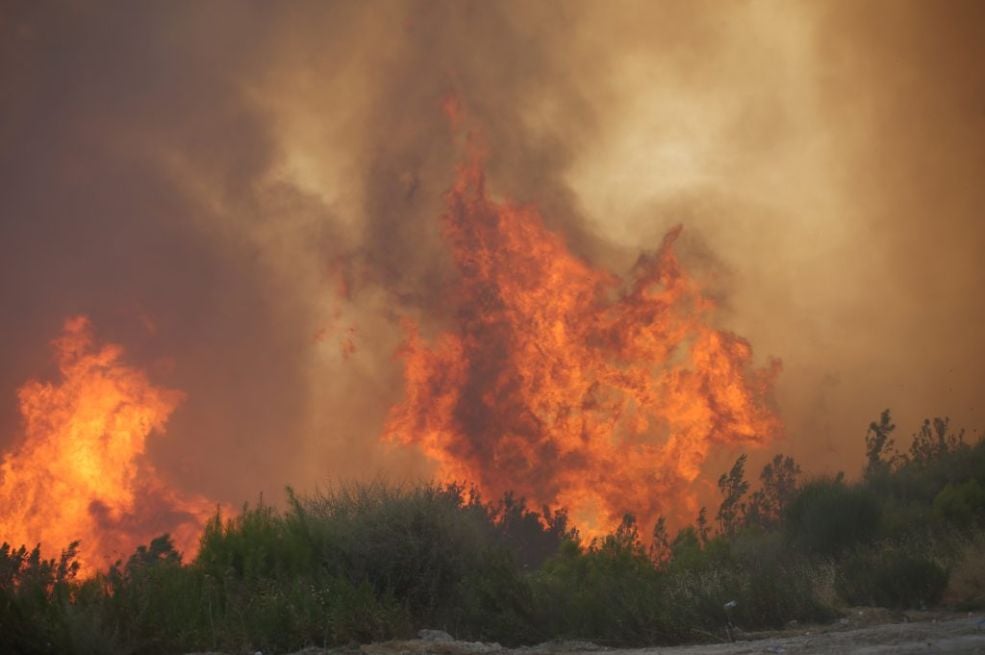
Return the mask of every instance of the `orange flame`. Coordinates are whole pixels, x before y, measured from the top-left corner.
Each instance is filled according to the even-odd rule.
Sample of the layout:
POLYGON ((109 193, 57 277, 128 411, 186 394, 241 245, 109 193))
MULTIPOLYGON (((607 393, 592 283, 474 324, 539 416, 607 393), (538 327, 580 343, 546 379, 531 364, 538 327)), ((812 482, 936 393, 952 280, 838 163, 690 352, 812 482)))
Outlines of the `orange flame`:
POLYGON ((195 550, 202 525, 216 507, 202 497, 185 497, 168 487, 145 457, 146 438, 153 432, 162 432, 169 416, 182 399, 182 393, 153 386, 142 372, 121 363, 122 349, 114 344, 96 347, 88 318, 76 317, 66 321, 63 333, 53 344, 62 380, 53 383, 30 380, 18 392, 25 433, 17 449, 5 455, 0 466, 0 540, 15 544, 40 545, 48 557, 75 540, 81 540, 79 558, 82 574, 89 574, 162 533, 170 532, 178 549, 187 554, 195 550))
POLYGON ((613 528, 628 510, 646 526, 663 514, 678 523, 694 516, 698 503, 697 478, 713 447, 761 445, 779 436, 783 427, 769 405, 770 391, 780 366, 776 359, 764 368, 753 368, 751 345, 738 335, 709 326, 716 305, 683 269, 672 248, 682 228, 670 230, 657 253, 641 259, 628 282, 591 267, 568 250, 561 237, 546 230, 537 209, 493 202, 486 195, 482 163, 479 158, 461 168, 447 199, 441 226, 459 273, 457 293, 450 301, 458 308, 455 328, 427 341, 412 320, 405 320, 406 339, 400 353, 404 363, 405 399, 391 410, 383 435, 390 441, 417 445, 436 462, 441 480, 473 480, 485 495, 498 496, 510 489, 539 506, 567 507, 589 536, 613 528))

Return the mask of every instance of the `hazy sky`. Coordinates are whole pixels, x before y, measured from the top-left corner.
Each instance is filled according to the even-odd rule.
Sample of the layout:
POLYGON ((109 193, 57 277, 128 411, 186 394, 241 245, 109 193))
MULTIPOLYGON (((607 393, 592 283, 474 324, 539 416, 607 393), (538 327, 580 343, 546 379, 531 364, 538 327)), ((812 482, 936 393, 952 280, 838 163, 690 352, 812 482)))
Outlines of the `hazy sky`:
POLYGON ((575 252, 594 264, 623 272, 673 224, 684 224, 683 255, 727 308, 722 324, 750 339, 761 362, 774 355, 784 362, 775 394, 789 435, 780 447, 813 471, 859 468, 865 427, 885 407, 893 407, 904 442, 924 416, 947 415, 970 430, 984 427, 985 286, 985 3, 972 1, 688 2, 5 2, 0 19, 0 445, 13 444, 19 433, 15 391, 25 380, 54 373, 48 344, 69 314, 87 313, 103 339, 120 343, 155 382, 188 394, 150 454, 181 486, 230 502, 355 475, 409 478, 427 473, 421 457, 377 444, 386 409, 400 398, 399 316, 412 315, 437 330, 448 316, 444 296, 453 275, 436 220, 458 156, 440 103, 455 93, 487 136, 492 194, 538 205, 575 252))

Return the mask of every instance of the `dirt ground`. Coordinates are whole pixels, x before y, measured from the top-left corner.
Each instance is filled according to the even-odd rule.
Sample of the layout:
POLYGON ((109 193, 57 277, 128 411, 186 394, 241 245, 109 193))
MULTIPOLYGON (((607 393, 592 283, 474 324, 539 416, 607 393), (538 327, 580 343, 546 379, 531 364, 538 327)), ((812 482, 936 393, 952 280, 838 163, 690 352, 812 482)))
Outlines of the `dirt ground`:
POLYGON ((922 653, 985 654, 985 613, 893 612, 878 608, 855 608, 846 612, 845 617, 832 624, 820 626, 789 626, 786 630, 769 633, 739 634, 735 642, 635 649, 607 649, 590 643, 578 642, 545 643, 537 646, 514 649, 501 649, 495 644, 441 640, 440 633, 425 635, 430 638, 364 646, 360 650, 362 655, 491 655, 496 652, 505 655, 643 655, 750 655, 754 654, 815 655, 836 655, 847 654, 870 655, 922 653))
MULTIPOLYGON (((818 626, 792 625, 781 631, 765 633, 739 633, 735 642, 697 644, 684 646, 613 649, 586 642, 552 642, 514 649, 503 648, 499 644, 459 641, 440 631, 422 631, 419 639, 386 642, 346 648, 325 649, 314 647, 307 648, 290 655, 757 655, 761 654, 806 655, 843 655, 936 654, 985 655, 985 613, 909 612, 893 612, 877 608, 855 608, 846 612, 846 616, 833 624, 818 626)), ((224 655, 220 653, 199 653, 189 655, 224 655)))
POLYGON ((743 655, 777 653, 788 655, 825 655, 848 654, 869 655, 926 653, 985 654, 985 620, 980 616, 963 616, 896 623, 887 623, 862 627, 843 626, 839 629, 804 630, 800 632, 788 631, 780 634, 732 643, 725 643, 618 651, 622 654, 655 655, 743 655))

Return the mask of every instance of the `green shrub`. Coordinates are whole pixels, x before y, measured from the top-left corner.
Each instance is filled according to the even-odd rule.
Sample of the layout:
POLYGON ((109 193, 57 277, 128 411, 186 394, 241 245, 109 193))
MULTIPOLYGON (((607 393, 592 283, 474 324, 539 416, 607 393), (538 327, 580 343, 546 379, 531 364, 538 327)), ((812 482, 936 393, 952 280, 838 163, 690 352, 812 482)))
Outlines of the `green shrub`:
POLYGON ((533 579, 534 591, 538 606, 542 609, 546 631, 549 635, 590 639, 614 646, 668 643, 680 636, 671 624, 662 583, 663 577, 649 557, 639 538, 634 523, 630 518, 614 533, 583 548, 572 542, 567 543, 558 555, 547 561, 542 569, 533 579))
POLYGON ((746 532, 733 542, 732 549, 738 580, 734 599, 737 603, 734 613, 736 623, 747 628, 779 628, 791 621, 828 621, 837 615, 825 598, 826 566, 792 551, 781 534, 772 533, 746 532))
POLYGON ((872 605, 896 608, 925 608, 939 603, 948 583, 948 571, 939 563, 925 553, 912 551, 908 548, 889 544, 880 544, 857 550, 840 563, 836 585, 839 593, 848 603, 859 605, 872 605))
POLYGON ((29 550, 25 547, 13 548, 7 543, 0 544, 0 652, 21 653, 111 653, 117 645, 115 641, 95 634, 99 627, 75 605, 81 585, 75 579, 79 566, 75 558, 78 545, 77 541, 63 551, 58 559, 45 560, 41 556, 39 546, 29 550))
POLYGON ((685 526, 670 540, 665 520, 653 527, 653 544, 644 543, 631 515, 612 533, 584 545, 563 511, 534 511, 510 493, 491 505, 460 485, 356 485, 300 498, 289 491, 284 512, 261 503, 231 517, 215 516, 205 528, 196 560, 183 564, 166 535, 138 548, 131 557, 92 579, 78 582, 72 546, 58 560, 43 560, 38 549, 0 547, 0 652, 152 655, 190 651, 285 652, 412 636, 420 628, 442 628, 461 638, 519 645, 561 637, 586 639, 614 646, 645 646, 725 638, 729 621, 746 630, 777 628, 790 621, 824 621, 833 617, 835 602, 920 608, 940 602, 946 587, 949 605, 980 608, 983 595, 981 545, 985 520, 985 445, 950 436, 945 420, 926 424, 909 456, 894 455, 888 439, 891 424, 888 413, 869 438, 869 465, 865 479, 850 485, 841 478, 817 480, 797 488, 798 466, 789 458, 773 457, 753 491, 744 480, 743 456, 722 480, 723 503, 717 535, 702 509, 695 526, 685 526))
MULTIPOLYGON (((390 596, 407 609, 414 624, 430 626, 469 623, 461 615, 460 582, 481 568, 496 546, 492 544, 492 529, 487 513, 465 501, 461 488, 428 486, 406 489, 375 485, 344 489, 303 500, 296 506, 291 519, 293 525, 303 528, 319 565, 334 576, 347 579, 354 585, 368 584, 377 597, 390 596)), ((518 575, 514 567, 509 574, 518 575)))
POLYGON ((985 517, 985 488, 976 479, 972 478, 958 484, 948 483, 935 497, 933 503, 933 512, 941 519, 959 528, 967 529, 979 524, 985 517))
POLYGON ((533 634, 529 589, 518 562, 528 543, 536 543, 542 554, 550 540, 563 533, 564 520, 541 521, 520 502, 507 498, 497 506, 487 507, 462 487, 425 485, 405 488, 376 484, 340 488, 304 498, 289 494, 291 510, 281 515, 266 507, 246 508, 240 516, 224 522, 217 518, 207 528, 195 566, 214 581, 216 611, 222 618, 218 642, 242 648, 280 648, 338 644, 408 636, 419 627, 442 627, 466 638, 489 638, 513 643, 533 634), (263 634, 290 635, 291 643, 264 642, 263 634))
POLYGON ((858 486, 849 486, 840 480, 821 479, 811 482, 804 486, 786 509, 786 531, 793 545, 811 554, 826 556, 835 556, 850 547, 870 541, 878 535, 881 516, 878 500, 866 489, 858 486))

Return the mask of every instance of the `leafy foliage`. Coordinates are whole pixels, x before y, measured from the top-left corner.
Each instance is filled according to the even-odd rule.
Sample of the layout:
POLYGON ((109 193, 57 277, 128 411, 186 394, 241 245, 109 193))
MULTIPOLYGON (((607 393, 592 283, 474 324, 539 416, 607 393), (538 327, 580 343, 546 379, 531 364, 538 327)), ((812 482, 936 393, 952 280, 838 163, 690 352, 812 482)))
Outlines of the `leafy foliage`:
POLYGON ((792 542, 809 554, 825 556, 836 556, 853 546, 871 541, 877 536, 881 517, 881 508, 876 498, 864 487, 850 486, 838 479, 820 479, 810 483, 803 488, 788 508, 786 530, 792 542))
POLYGON ((835 617, 841 604, 863 603, 905 608, 950 602, 960 607, 982 607, 985 587, 981 556, 985 535, 985 442, 969 444, 947 419, 925 420, 906 453, 897 453, 891 435, 896 428, 887 409, 868 429, 862 479, 851 483, 841 476, 800 481, 801 469, 791 457, 779 454, 766 462, 754 487, 745 477, 747 458, 744 454, 717 481, 721 497, 712 526, 703 507, 693 523, 672 533, 665 518, 644 527, 629 513, 612 533, 584 543, 564 511, 535 510, 511 493, 489 504, 464 485, 391 486, 383 484, 351 486, 301 498, 288 488, 286 510, 259 503, 229 517, 218 514, 206 525, 196 559, 185 563, 165 534, 90 580, 78 580, 74 543, 57 559, 43 560, 39 548, 0 546, 0 653, 165 653, 209 650, 277 652, 411 636, 418 628, 443 628, 460 638, 518 644, 562 637, 587 639, 614 646, 651 645, 726 638, 726 624, 749 630, 780 627, 789 621, 822 621, 835 617))
POLYGON ((925 553, 894 545, 861 549, 847 557, 840 568, 837 584, 839 593, 850 603, 860 605, 872 605, 896 608, 926 608, 940 601, 948 582, 948 572, 941 564, 925 553))
POLYGON ((895 458, 894 450, 895 445, 891 435, 897 426, 892 422, 890 410, 886 409, 881 414, 878 422, 871 422, 865 438, 866 452, 866 460, 864 470, 864 477, 868 480, 887 474, 890 470, 895 458))
POLYGON ((746 522, 766 528, 774 528, 779 525, 788 506, 797 492, 798 478, 802 470, 791 457, 778 454, 770 462, 765 465, 760 476, 760 488, 752 494, 750 501, 746 510, 746 522))
POLYGON ((748 456, 744 454, 738 458, 729 472, 724 474, 719 478, 718 485, 723 497, 717 517, 721 531, 725 534, 732 535, 738 529, 740 519, 745 509, 742 499, 749 488, 749 484, 744 478, 744 467, 748 456))

